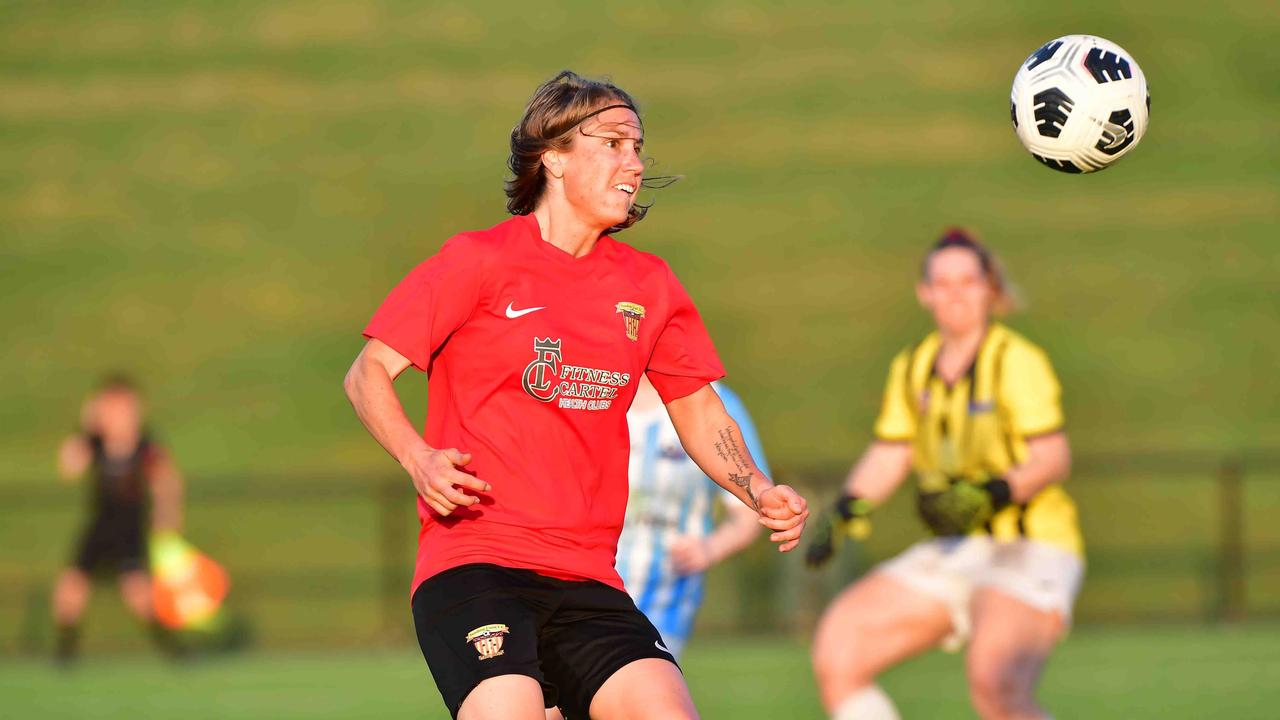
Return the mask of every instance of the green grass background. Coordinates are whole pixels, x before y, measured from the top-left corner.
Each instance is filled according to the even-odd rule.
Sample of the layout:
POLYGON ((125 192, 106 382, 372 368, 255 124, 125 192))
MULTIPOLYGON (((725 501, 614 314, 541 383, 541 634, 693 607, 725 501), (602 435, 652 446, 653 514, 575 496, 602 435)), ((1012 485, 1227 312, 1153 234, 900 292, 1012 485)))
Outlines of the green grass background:
MULTIPOLYGON (((7 709, 14 717, 83 718, 181 717, 190 720, 230 718, 286 720, 449 718, 421 660, 412 650, 379 653, 262 655, 243 660, 172 668, 150 657, 99 658, 65 674, 47 665, 24 662, 5 666, 0 682, 7 709)), ((1078 631, 1062 647, 1047 670, 1040 697, 1055 716, 1122 719, 1197 720, 1210 717, 1256 720, 1273 717, 1280 695, 1274 669, 1280 661, 1280 634, 1273 625, 1233 629, 1155 627, 1078 631)), ((769 718, 802 719, 823 717, 804 646, 778 639, 741 638, 693 642, 682 664, 700 713, 709 720, 769 718)), ((960 657, 934 652, 890 671, 881 681, 904 717, 937 720, 971 718, 960 657)))
MULTIPOLYGON (((1277 222, 1280 218, 1280 10, 1263 0, 1035 3, 655 2, 641 4, 354 1, 125 1, 111 3, 0 3, 0 320, 8 336, 0 377, 0 652, 44 647, 47 583, 69 553, 82 498, 53 480, 53 452, 99 373, 125 367, 145 379, 156 428, 190 478, 189 536, 232 569, 235 601, 254 618, 260 643, 277 648, 365 645, 405 631, 396 593, 412 549, 411 494, 389 510, 379 484, 398 472, 360 427, 338 388, 365 321, 394 282, 453 233, 501 221, 506 136, 533 87, 563 67, 613 78, 641 100, 656 171, 685 177, 658 195, 651 216, 621 238, 667 257, 695 298, 779 473, 821 500, 866 442, 890 357, 929 327, 910 292, 921 251, 944 225, 975 226, 1002 255, 1030 305, 1010 323, 1049 349, 1063 380, 1070 433, 1081 465, 1071 489, 1080 501, 1092 565, 1078 613, 1083 621, 1210 617, 1218 605, 1216 544, 1222 531, 1213 481, 1217 459, 1243 448, 1274 447, 1280 428, 1277 222), (1112 170, 1080 178, 1046 171, 1020 148, 1008 124, 1007 89, 1019 62, 1045 40, 1076 31, 1116 40, 1138 58, 1152 85, 1152 126, 1139 148, 1112 170)), ((776 560, 763 545, 712 578, 703 630, 730 632, 744 624, 803 629, 828 595, 868 562, 901 549, 919 533, 903 497, 881 514, 866 553, 819 577, 776 560)), ((1280 461, 1247 465, 1245 528, 1250 608, 1280 611, 1280 531, 1270 517, 1280 501, 1280 461)), ((90 652, 141 644, 112 598, 91 609, 90 652)), ((425 413, 425 380, 415 375, 398 383, 413 418, 425 413)))

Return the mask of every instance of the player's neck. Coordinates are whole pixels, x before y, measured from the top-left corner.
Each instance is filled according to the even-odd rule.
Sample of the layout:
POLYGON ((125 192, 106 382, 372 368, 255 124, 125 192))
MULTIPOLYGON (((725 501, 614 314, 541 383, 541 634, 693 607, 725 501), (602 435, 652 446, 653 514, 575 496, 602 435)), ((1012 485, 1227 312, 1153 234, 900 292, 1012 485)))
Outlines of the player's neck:
POLYGON ((107 455, 114 457, 121 457, 131 455, 137 448, 141 440, 141 431, 125 429, 110 433, 103 432, 102 438, 103 447, 107 455))
POLYGON ((584 257, 590 253, 606 228, 599 228, 586 224, 573 209, 561 199, 550 197, 548 201, 540 204, 533 213, 538 223, 542 239, 576 258, 584 257))

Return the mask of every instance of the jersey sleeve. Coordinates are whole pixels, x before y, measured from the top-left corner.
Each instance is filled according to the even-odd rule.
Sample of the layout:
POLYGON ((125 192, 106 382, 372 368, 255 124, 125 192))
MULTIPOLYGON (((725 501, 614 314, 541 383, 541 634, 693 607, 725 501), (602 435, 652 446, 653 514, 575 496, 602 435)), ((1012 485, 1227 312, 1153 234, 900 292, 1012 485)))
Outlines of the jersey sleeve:
MULTIPOLYGON (((764 474, 771 478, 772 474, 755 426, 744 404, 735 392, 721 384, 717 384, 715 387, 728 413, 738 425, 748 450, 757 465, 764 474)), ((741 500, 731 493, 717 485, 722 501, 729 505, 734 506, 741 504, 741 500)))
POLYGON ((725 375, 724 370, 707 330, 694 304, 674 274, 667 267, 666 272, 670 308, 668 320, 659 335, 646 369, 646 374, 665 403, 687 396, 725 375))
POLYGON ((907 442, 913 439, 917 430, 917 419, 911 403, 915 401, 910 390, 910 351, 903 351, 892 361, 883 397, 880 412, 874 425, 874 435, 878 440, 886 442, 907 442))
POLYGON ((375 313, 363 332, 368 339, 378 339, 405 357, 420 371, 428 370, 433 356, 451 334, 465 323, 478 305, 482 272, 481 258, 474 242, 465 236, 457 236, 446 243, 439 252, 418 265, 392 290, 375 313))
POLYGON ((1010 347, 1006 356, 1000 382, 1000 400, 1014 430, 1024 436, 1042 435, 1061 430, 1064 421, 1061 404, 1061 389, 1058 379, 1046 354, 1038 348, 1020 343, 1010 347))

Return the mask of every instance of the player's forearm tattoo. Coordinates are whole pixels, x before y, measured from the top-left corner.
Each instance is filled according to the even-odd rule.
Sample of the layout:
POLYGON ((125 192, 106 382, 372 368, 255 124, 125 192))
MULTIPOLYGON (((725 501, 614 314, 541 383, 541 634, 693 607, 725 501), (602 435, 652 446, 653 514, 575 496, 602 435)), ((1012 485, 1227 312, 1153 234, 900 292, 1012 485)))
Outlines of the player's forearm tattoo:
POLYGON ((759 504, 753 491, 750 486, 751 474, 739 475, 731 472, 729 476, 730 481, 745 490, 751 502, 752 507, 759 513, 759 504))
POLYGON ((735 434, 733 427, 724 427, 718 431, 716 441, 714 445, 717 455, 732 467, 729 474, 729 481, 745 490, 753 508, 759 511, 759 505, 756 497, 751 487, 751 480, 754 468, 753 464, 749 461, 747 452, 735 434))
POLYGON ((752 466, 747 460, 745 452, 732 427, 725 427, 718 431, 715 446, 716 452, 721 459, 731 464, 740 472, 749 473, 752 466))

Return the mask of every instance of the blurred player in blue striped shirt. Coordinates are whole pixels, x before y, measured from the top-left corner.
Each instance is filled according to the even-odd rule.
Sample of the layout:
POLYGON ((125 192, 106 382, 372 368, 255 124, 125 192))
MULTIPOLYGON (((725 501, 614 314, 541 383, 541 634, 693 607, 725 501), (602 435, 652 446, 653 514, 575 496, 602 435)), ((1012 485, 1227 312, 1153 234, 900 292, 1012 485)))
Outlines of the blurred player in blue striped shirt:
MULTIPOLYGON (((624 526, 618 545, 617 569, 637 606, 660 631, 667 650, 678 658, 688 638, 703 595, 704 571, 748 546, 761 530, 756 512, 709 480, 685 452, 659 396, 643 374, 627 419, 630 433, 629 494, 624 526), (724 518, 717 526, 713 517, 717 503, 722 505, 724 518)), ((747 449, 766 476, 770 471, 750 417, 740 399, 720 382, 712 384, 741 430, 747 449)))

